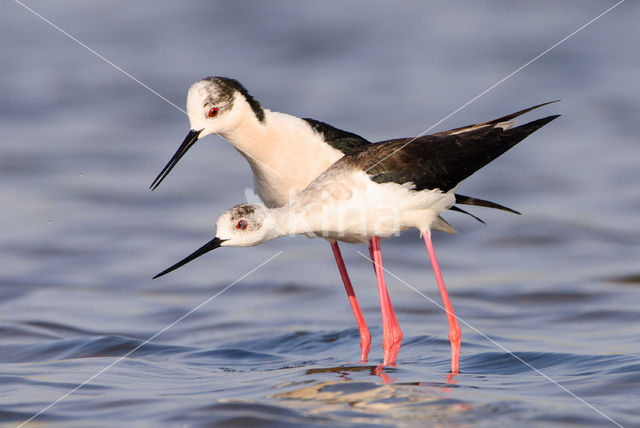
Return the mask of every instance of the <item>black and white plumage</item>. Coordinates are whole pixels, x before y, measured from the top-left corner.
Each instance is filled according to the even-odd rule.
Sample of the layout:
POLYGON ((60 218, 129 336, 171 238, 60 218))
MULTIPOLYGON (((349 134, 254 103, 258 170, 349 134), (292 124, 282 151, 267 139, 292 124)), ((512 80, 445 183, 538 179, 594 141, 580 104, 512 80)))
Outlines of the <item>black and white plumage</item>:
MULTIPOLYGON (((253 171, 256 192, 268 207, 277 207, 286 204, 292 196, 304 189, 310 182, 343 155, 355 153, 371 143, 366 139, 358 135, 310 118, 301 118, 263 108, 244 86, 236 80, 224 77, 208 77, 191 85, 187 99, 187 108, 191 129, 181 146, 153 182, 151 188, 156 189, 184 155, 197 141, 214 132, 226 139, 247 159, 253 171), (214 108, 215 114, 209 115, 214 108)), ((454 133, 462 133, 481 127, 489 127, 512 119, 544 104, 490 121, 442 132, 434 135, 448 135, 454 133)), ((457 204, 474 205, 514 212, 516 211, 495 203, 462 195, 456 195, 457 204)))
POLYGON ((490 121, 413 139, 400 139, 371 144, 360 136, 311 119, 303 119, 265 109, 234 79, 208 78, 193 84, 186 99, 191 130, 174 156, 152 184, 155 189, 192 145, 205 135, 216 133, 229 141, 248 161, 253 171, 255 187, 264 204, 243 204, 225 212, 217 221, 217 237, 186 258, 156 276, 161 276, 220 246, 253 246, 281 236, 303 233, 322 237, 330 241, 360 332, 361 360, 367 361, 371 339, 336 242, 368 242, 377 280, 383 320, 384 365, 394 365, 400 348, 402 333, 395 317, 384 279, 379 237, 388 237, 410 228, 417 228, 424 238, 449 321, 451 348, 451 373, 458 373, 461 332, 449 300, 431 241, 431 230, 456 231, 439 215, 448 208, 468 214, 454 203, 482 206, 516 212, 498 204, 454 193, 460 182, 558 116, 551 116, 514 128, 511 119, 546 104, 539 105, 490 121))
POLYGON ((418 229, 422 234, 435 226, 449 229, 439 223, 439 215, 456 202, 454 191, 461 182, 511 148, 529 135, 558 117, 553 115, 518 126, 504 129, 500 126, 482 127, 458 134, 445 134, 425 136, 414 140, 393 140, 370 144, 351 154, 342 157, 284 206, 270 209, 259 204, 242 204, 224 213, 218 222, 218 237, 224 241, 221 246, 252 246, 284 235, 309 234, 347 242, 365 242, 372 236, 389 237, 409 228, 418 229), (238 219, 244 219, 248 225, 245 229, 235 228, 238 219))
POLYGON ((379 237, 389 237, 411 228, 419 230, 425 241, 449 322, 451 347, 451 374, 458 374, 461 331, 449 299, 431 241, 431 230, 454 231, 439 215, 456 203, 455 190, 460 182, 514 146, 535 131, 558 117, 553 115, 516 127, 499 123, 472 129, 461 133, 445 133, 418 138, 412 141, 394 140, 368 145, 341 158, 314 180, 285 206, 277 208, 269 208, 261 204, 241 204, 223 213, 217 221, 217 236, 195 252, 156 276, 162 276, 214 249, 223 246, 252 246, 286 235, 304 234, 353 243, 370 241, 370 250, 378 283, 383 320, 383 333, 384 365, 395 365, 402 337, 389 297, 384 278, 379 242, 379 237))
MULTIPOLYGON (((360 221, 358 229, 368 231, 359 237, 364 240, 372 236, 386 237, 412 227, 424 232, 428 227, 451 233, 453 229, 438 215, 443 211, 452 207, 459 197, 453 192, 462 181, 521 141, 526 137, 559 116, 550 116, 514 128, 497 125, 477 128, 463 133, 424 136, 414 140, 407 139, 387 141, 369 145, 352 154, 341 158, 291 202, 289 206, 301 212, 320 210, 339 212, 366 212, 369 222, 377 222, 377 227, 363 227, 360 221), (399 210, 399 215, 392 214, 393 220, 389 219, 389 226, 384 225, 384 219, 390 206, 399 210), (360 189, 369 193, 366 197, 355 195, 360 189), (439 208, 440 199, 447 201, 444 209, 439 208), (429 214, 434 211, 438 213, 437 218, 429 214), (389 186, 375 186, 370 183, 389 186), (399 218, 399 223, 392 223, 399 218)), ((339 230, 339 225, 329 232, 324 224, 313 233, 333 239, 353 242, 356 238, 345 239, 351 233, 339 230)))

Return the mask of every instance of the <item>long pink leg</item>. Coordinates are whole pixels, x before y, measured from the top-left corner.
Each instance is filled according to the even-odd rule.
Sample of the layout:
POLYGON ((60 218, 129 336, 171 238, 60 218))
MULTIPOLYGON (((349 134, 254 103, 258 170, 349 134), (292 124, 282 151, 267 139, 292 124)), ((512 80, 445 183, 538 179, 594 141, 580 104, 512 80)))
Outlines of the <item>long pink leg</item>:
POLYGON ((371 341, 371 336, 362 313, 344 263, 337 241, 331 241, 331 247, 343 281, 345 289, 357 323, 360 333, 361 361, 366 362, 369 354, 371 341))
POLYGON ((429 230, 423 233, 423 235, 439 289, 447 315, 450 329, 449 333, 449 337, 451 344, 451 374, 458 374, 460 349, 461 331, 448 296, 439 266, 437 260, 431 239, 431 234, 429 230))
POLYGON ((388 365, 395 366, 395 364, 400 347, 402 338, 402 332, 396 319, 385 282, 381 254, 379 237, 372 237, 370 240, 370 251, 372 258, 378 286, 383 324, 383 342, 384 358, 383 365, 388 365))

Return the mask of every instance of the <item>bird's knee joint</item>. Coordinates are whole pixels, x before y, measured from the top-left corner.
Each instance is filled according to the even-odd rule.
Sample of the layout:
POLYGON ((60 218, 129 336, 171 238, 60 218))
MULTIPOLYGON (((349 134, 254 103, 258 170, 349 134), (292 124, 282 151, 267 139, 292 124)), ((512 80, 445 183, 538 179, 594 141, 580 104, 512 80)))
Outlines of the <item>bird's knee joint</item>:
POLYGON ((450 329, 449 336, 448 336, 451 342, 454 342, 459 343, 461 338, 461 331, 460 327, 457 325, 450 329))

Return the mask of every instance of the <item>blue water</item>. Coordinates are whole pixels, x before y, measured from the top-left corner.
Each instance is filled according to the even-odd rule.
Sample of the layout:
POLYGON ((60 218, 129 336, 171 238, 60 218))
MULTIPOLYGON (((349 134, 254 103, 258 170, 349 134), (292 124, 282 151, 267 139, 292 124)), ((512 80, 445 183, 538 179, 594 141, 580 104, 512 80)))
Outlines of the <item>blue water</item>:
MULTIPOLYGON (((147 188, 187 132, 188 124, 184 114, 11 0, 0 9, 0 368, 0 425, 13 428, 47 408, 25 426, 346 426, 640 426, 640 202, 638 116, 640 96, 638 2, 627 1, 432 130, 437 131, 486 120, 545 101, 563 99, 523 120, 559 113, 564 115, 464 183, 459 192, 501 202, 524 213, 520 216, 475 208, 487 227, 455 212, 445 215, 461 234, 434 236, 436 250, 462 330, 461 374, 449 377, 448 327, 424 246, 414 230, 382 243, 390 294, 405 336, 396 367, 379 372, 382 332, 374 276, 363 246, 343 245, 344 256, 373 337, 370 363, 359 363, 359 336, 327 243, 302 237, 282 239, 254 248, 220 249, 157 281, 150 278, 212 238, 217 215, 243 200, 252 178, 244 160, 221 139, 212 135, 195 146, 153 194, 147 188)), ((482 3, 382 2, 375 1, 331 2, 97 2, 32 0, 25 4, 181 108, 189 85, 207 74, 238 78, 265 107, 323 120, 376 141, 420 133, 615 3, 598 1, 482 3)))

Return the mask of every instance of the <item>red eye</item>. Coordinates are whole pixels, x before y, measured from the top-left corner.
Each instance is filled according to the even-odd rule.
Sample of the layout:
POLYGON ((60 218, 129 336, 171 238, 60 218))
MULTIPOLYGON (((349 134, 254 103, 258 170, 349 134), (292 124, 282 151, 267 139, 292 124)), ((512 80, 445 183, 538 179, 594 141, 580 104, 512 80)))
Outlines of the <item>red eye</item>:
POLYGON ((241 220, 236 224, 236 228, 241 230, 245 230, 247 227, 247 222, 245 220, 241 220))
POLYGON ((213 117, 217 116, 218 112, 218 108, 214 107, 209 110, 208 115, 209 117, 213 117))

